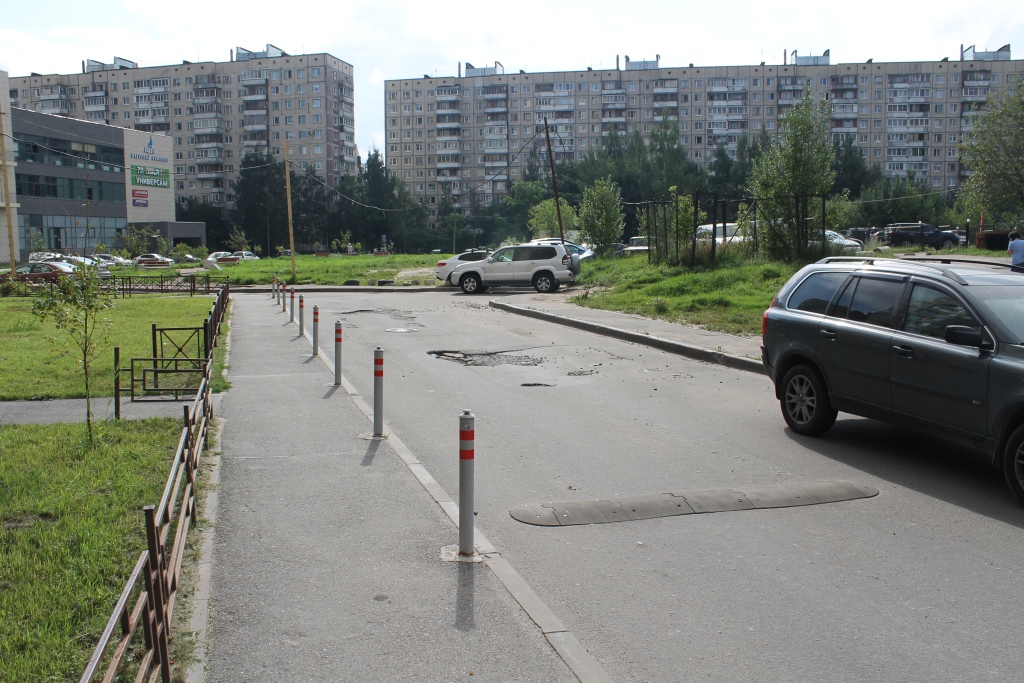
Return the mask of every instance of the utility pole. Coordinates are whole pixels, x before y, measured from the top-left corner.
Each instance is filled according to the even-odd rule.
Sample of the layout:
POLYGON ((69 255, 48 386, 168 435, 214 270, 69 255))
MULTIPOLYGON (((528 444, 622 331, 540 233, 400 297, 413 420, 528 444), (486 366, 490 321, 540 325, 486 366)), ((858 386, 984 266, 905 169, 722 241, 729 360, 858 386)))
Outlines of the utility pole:
POLYGON ((15 197, 15 192, 9 187, 5 135, 3 121, 4 113, 0 110, 0 180, 2 180, 4 194, 3 196, 7 225, 9 249, 10 275, 13 281, 16 268, 16 244, 14 236, 14 228, 12 220, 11 204, 15 197))
POLYGON ((296 274, 296 267, 294 242, 293 221, 290 179, 290 164, 289 145, 286 137, 284 144, 285 167, 286 198, 289 241, 289 245, 291 264, 291 270, 293 283, 295 282, 296 274))
POLYGON ((547 117, 544 117, 545 132, 551 173, 553 186, 553 191, 556 208, 556 213, 559 226, 561 240, 563 244, 565 243, 560 208, 560 203, 555 172, 555 167, 551 144, 547 117))

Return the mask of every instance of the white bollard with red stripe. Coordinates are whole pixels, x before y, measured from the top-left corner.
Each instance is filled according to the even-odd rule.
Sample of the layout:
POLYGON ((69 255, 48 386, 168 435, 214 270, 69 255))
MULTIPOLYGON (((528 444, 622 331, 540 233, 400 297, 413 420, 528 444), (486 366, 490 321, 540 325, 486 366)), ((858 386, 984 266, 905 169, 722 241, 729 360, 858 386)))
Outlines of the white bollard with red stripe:
POLYGON ((341 386, 342 382, 342 325, 341 321, 335 321, 335 335, 334 358, 335 375, 334 382, 334 386, 341 386))
POLYGON ((285 289, 282 282, 281 286, 279 289, 279 293, 280 303, 282 307, 282 312, 286 312, 287 303, 286 300, 285 289))
POLYGON ((460 459, 459 476, 459 556, 475 556, 474 539, 474 473, 475 451, 475 415, 467 408, 459 417, 459 455, 460 459))
POLYGON ((299 296, 299 327, 300 337, 304 335, 304 299, 302 293, 299 296))
POLYGON ((319 356, 318 337, 319 315, 319 310, 317 305, 313 305, 313 312, 312 339, 313 356, 319 356))
POLYGON ((383 402, 384 380, 384 349, 377 346, 374 350, 374 406, 373 417, 374 427, 373 436, 378 437, 383 437, 383 402))
POLYGON ((295 291, 293 286, 290 290, 289 303, 290 322, 295 322, 295 291))

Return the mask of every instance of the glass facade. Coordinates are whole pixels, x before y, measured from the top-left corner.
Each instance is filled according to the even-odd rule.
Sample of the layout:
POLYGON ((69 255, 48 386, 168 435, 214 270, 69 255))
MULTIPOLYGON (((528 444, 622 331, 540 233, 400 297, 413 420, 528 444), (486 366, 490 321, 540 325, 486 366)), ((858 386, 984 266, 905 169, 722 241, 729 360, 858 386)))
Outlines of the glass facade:
POLYGON ((124 172, 124 150, 120 148, 19 133, 13 134, 15 159, 19 162, 117 172, 124 172))
POLYGON ((125 203, 125 184, 115 182, 26 174, 16 173, 16 192, 18 196, 54 199, 69 199, 89 201, 125 203))
POLYGON ((33 251, 38 250, 58 251, 72 253, 93 253, 97 245, 104 245, 108 248, 123 248, 122 234, 127 229, 127 218, 121 217, 77 216, 66 215, 18 214, 19 242, 23 248, 33 251))

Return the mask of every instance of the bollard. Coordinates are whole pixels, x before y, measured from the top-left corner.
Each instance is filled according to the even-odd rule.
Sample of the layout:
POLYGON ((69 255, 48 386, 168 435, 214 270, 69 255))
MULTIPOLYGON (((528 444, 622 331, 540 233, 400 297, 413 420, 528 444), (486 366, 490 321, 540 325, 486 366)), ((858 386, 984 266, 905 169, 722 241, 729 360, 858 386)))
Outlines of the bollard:
POLYGON ((465 409, 459 417, 459 556, 471 556, 475 555, 474 540, 474 471, 475 449, 475 416, 469 409, 465 409))
POLYGON ((293 286, 290 290, 289 300, 289 304, 290 322, 295 322, 295 291, 293 286))
POLYGON ((383 437, 383 403, 384 371, 384 350, 380 347, 375 347, 374 352, 374 409, 373 414, 374 430, 373 435, 377 437, 383 437))
POLYGON ((318 339, 319 310, 317 305, 313 305, 313 310, 312 342, 313 351, 312 356, 319 356, 318 339))
POLYGON ((276 275, 273 275, 271 282, 271 298, 276 304, 277 294, 277 282, 276 275))
POLYGON ((304 299, 302 293, 299 296, 299 329, 300 337, 304 335, 304 299))
POLYGON ((341 321, 335 321, 335 328, 334 364, 335 370, 334 386, 341 386, 342 382, 342 325, 341 321))
POLYGON ((279 293, 281 306, 282 306, 282 312, 286 312, 286 298, 284 288, 282 282, 282 287, 279 293))

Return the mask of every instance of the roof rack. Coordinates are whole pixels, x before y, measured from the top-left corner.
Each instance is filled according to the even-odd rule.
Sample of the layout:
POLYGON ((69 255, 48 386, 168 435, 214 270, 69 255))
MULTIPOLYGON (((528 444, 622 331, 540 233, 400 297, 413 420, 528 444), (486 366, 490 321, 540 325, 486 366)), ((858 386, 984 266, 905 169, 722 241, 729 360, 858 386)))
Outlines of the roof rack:
MULTIPOLYGON (((827 257, 821 260, 817 263, 850 262, 860 262, 870 265, 876 265, 876 261, 881 262, 877 265, 895 264, 899 263, 912 262, 916 266, 933 270, 954 281, 961 285, 969 284, 961 277, 953 271, 940 265, 932 265, 937 262, 932 259, 860 257, 841 257, 827 257), (921 261, 930 262, 932 263, 921 263, 921 261)), ((938 263, 942 263, 941 259, 938 263)))
POLYGON ((981 261, 972 259, 943 257, 938 256, 936 257, 903 257, 898 260, 905 261, 932 262, 947 264, 960 263, 978 265, 996 266, 1010 269, 1014 266, 1010 264, 992 261, 981 261))

